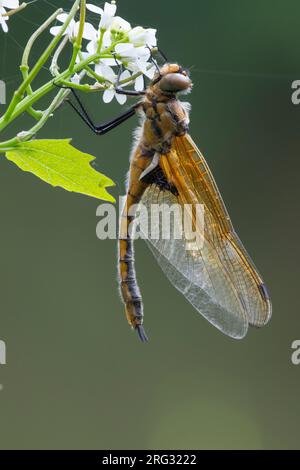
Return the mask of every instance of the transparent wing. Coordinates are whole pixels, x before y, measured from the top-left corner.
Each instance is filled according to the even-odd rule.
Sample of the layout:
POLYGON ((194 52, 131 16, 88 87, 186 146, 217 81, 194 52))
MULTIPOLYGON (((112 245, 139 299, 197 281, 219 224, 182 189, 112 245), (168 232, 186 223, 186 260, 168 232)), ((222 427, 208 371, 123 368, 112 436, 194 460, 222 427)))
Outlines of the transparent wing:
POLYGON ((141 202, 147 210, 142 212, 147 219, 147 223, 140 226, 155 227, 154 233, 145 233, 150 248, 164 272, 171 282, 204 317, 224 333, 235 338, 241 338, 246 335, 249 323, 260 327, 267 322, 271 314, 271 306, 266 289, 261 278, 234 231, 225 207, 206 162, 190 137, 177 137, 170 153, 162 157, 160 164, 169 182, 177 187, 178 195, 174 195, 169 191, 163 191, 154 183, 144 192, 141 202), (203 218, 199 221, 191 207, 195 209, 196 205, 201 205, 203 218), (167 214, 166 218, 160 217, 159 223, 153 219, 153 207, 155 213, 167 214), (191 228, 198 235, 191 244, 191 228), (178 206, 182 208, 180 213, 173 210, 178 206))

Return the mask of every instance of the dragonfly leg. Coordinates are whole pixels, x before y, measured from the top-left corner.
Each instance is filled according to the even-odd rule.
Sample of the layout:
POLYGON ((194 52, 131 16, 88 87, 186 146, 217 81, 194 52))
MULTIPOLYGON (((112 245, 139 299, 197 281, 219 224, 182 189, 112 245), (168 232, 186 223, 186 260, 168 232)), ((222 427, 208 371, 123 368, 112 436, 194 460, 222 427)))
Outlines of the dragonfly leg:
POLYGON ((136 114, 136 109, 140 106, 139 103, 131 107, 123 113, 117 117, 108 122, 97 125, 93 121, 90 117, 77 93, 73 88, 65 86, 61 86, 55 83, 53 84, 60 88, 65 88, 70 90, 77 103, 77 106, 68 98, 65 100, 73 109, 80 117, 90 129, 98 135, 103 135, 121 124, 128 119, 136 114))
POLYGON ((120 80, 123 69, 123 65, 122 64, 118 64, 117 60, 116 62, 119 68, 118 73, 118 74, 115 86, 115 90, 117 94, 120 94, 133 97, 142 96, 146 94, 146 90, 137 91, 133 90, 125 90, 121 85, 120 80))

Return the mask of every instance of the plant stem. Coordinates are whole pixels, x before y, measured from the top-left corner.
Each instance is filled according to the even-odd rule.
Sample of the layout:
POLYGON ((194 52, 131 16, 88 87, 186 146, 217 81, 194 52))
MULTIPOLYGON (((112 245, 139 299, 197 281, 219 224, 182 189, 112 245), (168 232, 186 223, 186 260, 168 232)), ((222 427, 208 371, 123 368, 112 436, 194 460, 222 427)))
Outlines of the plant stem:
POLYGON ((97 53, 100 53, 101 51, 103 40, 104 35, 105 31, 105 29, 101 29, 100 32, 100 36, 97 48, 97 53))
MULTIPOLYGON (((56 18, 63 10, 60 8, 49 17, 32 35, 28 41, 23 53, 20 69, 23 77, 23 81, 28 80, 28 76, 29 64, 28 64, 30 52, 34 43, 37 39, 47 28, 56 18)), ((43 113, 40 111, 36 111, 31 107, 27 110, 35 119, 39 119, 43 113)), ((33 93, 30 83, 26 89, 27 95, 32 95, 33 93)), ((25 6, 28 4, 21 4, 25 6)))
POLYGON ((4 17, 8 17, 12 16, 27 7, 27 3, 23 2, 25 3, 23 3, 18 7, 12 10, 5 12, 5 14, 0 15, 4 17))
POLYGON ((50 67, 50 71, 53 76, 57 76, 59 74, 59 70, 58 61, 59 57, 69 40, 68 36, 65 36, 57 48, 53 56, 53 58, 50 67))
MULTIPOLYGON (((34 91, 32 95, 27 96, 20 102, 15 106, 13 111, 8 122, 5 118, 6 113, 0 120, 0 131, 7 127, 14 119, 27 110, 27 108, 43 97, 47 93, 54 89, 55 85, 53 85, 53 82, 58 82, 61 80, 68 79, 72 75, 68 69, 55 77, 45 84, 38 89, 34 91)), ((87 65, 97 60, 101 59, 103 55, 107 58, 107 50, 105 54, 101 55, 96 53, 88 57, 74 66, 73 73, 79 72, 87 65)), ((109 49, 113 49, 115 44, 113 44, 109 49)))
POLYGON ((106 78, 100 76, 92 69, 91 69, 88 65, 83 68, 87 71, 87 72, 89 76, 93 77, 96 81, 100 83, 109 82, 109 80, 105 79, 106 78))
MULTIPOLYGON (((45 123, 49 118, 58 106, 63 102, 66 97, 70 92, 70 90, 61 89, 57 94, 47 109, 43 113, 42 111, 42 116, 37 124, 34 125, 29 131, 25 131, 20 133, 15 137, 6 141, 0 143, 0 153, 8 151, 14 148, 14 147, 22 142, 29 140, 43 127, 45 123)), ((85 72, 83 70, 80 75, 80 80, 84 76, 85 72)))
POLYGON ((35 31, 29 39, 23 53, 20 69, 21 69, 26 67, 28 71, 29 66, 28 61, 30 52, 34 43, 39 36, 43 33, 56 18, 59 14, 63 12, 63 8, 59 8, 35 31))
POLYGON ((11 149, 22 142, 29 140, 41 129, 52 113, 58 105, 64 98, 64 96, 68 90, 61 89, 58 93, 50 105, 43 113, 37 124, 30 129, 29 131, 23 132, 18 135, 14 138, 3 142, 0 145, 0 152, 4 152, 11 149))
POLYGON ((75 64, 78 53, 80 51, 82 43, 82 40, 85 22, 86 4, 86 0, 81 0, 80 9, 80 16, 79 27, 77 37, 74 43, 73 44, 73 52, 71 60, 69 67, 69 69, 72 73, 75 64))
MULTIPOLYGON (((54 82, 62 80, 68 80, 72 74, 82 71, 92 62, 96 62, 102 58, 113 58, 111 52, 117 44, 125 41, 123 40, 115 42, 101 54, 93 54, 85 59, 74 65, 73 71, 70 72, 69 68, 55 77, 27 96, 22 99, 17 99, 16 96, 20 91, 26 90, 30 84, 33 70, 32 71, 27 78, 15 93, 13 98, 9 106, 10 112, 7 111, 0 119, 0 131, 6 128, 10 123, 24 112, 29 110, 32 105, 55 88, 54 82)), ((74 17, 76 12, 74 6, 71 11, 74 17)), ((60 36, 58 40, 60 39, 65 29, 60 31, 60 36)), ((39 113, 39 112, 31 109, 30 113, 39 113)), ((101 82, 101 77, 97 76, 96 80, 101 82)), ((52 41, 50 45, 46 50, 47 52, 53 41, 52 41)), ((78 5, 78 1, 73 5, 78 5)), ((36 118, 41 117, 36 114, 36 118)), ((40 63, 39 61, 35 67, 40 63)), ((70 19, 70 14, 68 18, 70 19)))
POLYGON ((77 11, 80 0, 75 0, 72 8, 65 22, 62 26, 57 36, 53 38, 49 45, 43 53, 40 58, 32 69, 27 78, 20 86, 15 92, 6 112, 3 117, 4 122, 8 123, 15 109, 18 104, 22 99, 25 92, 27 88, 36 76, 55 48, 59 42, 62 36, 66 30, 77 11))
POLYGON ((64 86, 65 87, 72 88, 85 92, 94 92, 99 90, 94 89, 88 84, 78 84, 78 83, 65 80, 60 80, 60 84, 64 86))

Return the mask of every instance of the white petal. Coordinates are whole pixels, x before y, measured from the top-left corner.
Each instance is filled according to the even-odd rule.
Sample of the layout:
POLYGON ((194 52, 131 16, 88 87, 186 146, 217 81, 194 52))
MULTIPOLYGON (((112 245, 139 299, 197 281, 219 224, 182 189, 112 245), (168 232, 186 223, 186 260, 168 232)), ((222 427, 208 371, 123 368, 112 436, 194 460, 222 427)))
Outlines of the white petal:
POLYGON ((140 59, 146 62, 147 62, 151 55, 149 50, 148 47, 144 46, 140 46, 142 47, 135 47, 136 56, 140 59))
POLYGON ((74 24, 73 27, 70 27, 69 25, 68 32, 69 36, 74 37, 76 38, 78 34, 79 28, 80 23, 78 22, 74 24))
POLYGON ((127 67, 128 71, 129 69, 130 71, 135 73, 140 72, 139 68, 136 65, 136 63, 131 61, 131 62, 128 63, 126 67, 127 67))
MULTIPOLYGON (((55 26, 51 28, 50 29, 50 33, 55 36, 58 34, 61 29, 61 26, 55 26)), ((63 33, 66 34, 66 33, 67 32, 63 33)))
POLYGON ((86 49, 90 55, 94 54, 96 52, 97 48, 97 41, 93 41, 95 40, 91 41, 87 44, 86 49))
POLYGON ((101 63, 95 65, 95 70, 97 74, 110 81, 114 81, 116 77, 116 75, 111 67, 101 63))
POLYGON ((144 80, 143 75, 140 75, 140 76, 136 78, 134 87, 136 91, 140 91, 144 90, 144 80))
POLYGON ((145 45, 147 36, 146 31, 145 29, 139 26, 134 28, 128 33, 128 35, 130 42, 136 45, 145 45))
POLYGON ((124 70, 121 74, 120 76, 120 80, 129 79, 127 78, 131 77, 131 75, 129 71, 128 70, 124 70))
POLYGON ((94 69, 95 71, 98 75, 102 76, 102 65, 99 63, 95 63, 94 69))
POLYGON ((116 93, 115 95, 116 99, 120 105, 126 104, 125 103, 127 100, 127 96, 125 95, 116 93))
POLYGON ((115 50, 117 54, 124 58, 133 58, 135 59, 137 55, 136 51, 133 45, 131 44, 118 44, 115 46, 115 50))
POLYGON ((104 65, 113 66, 117 66, 115 65, 120 64, 120 61, 116 60, 112 58, 113 59, 107 58, 103 58, 105 59, 101 59, 101 63, 103 63, 104 65))
POLYGON ((5 7, 7 8, 14 9, 19 7, 19 1, 17 0, 2 0, 0 3, 5 7))
POLYGON ((148 62, 143 61, 139 59, 137 59, 135 63, 139 71, 140 71, 145 74, 147 73, 148 62))
POLYGON ((103 13, 103 9, 92 4, 86 4, 86 8, 90 11, 97 14, 102 15, 103 13))
POLYGON ((132 51, 134 48, 133 44, 127 43, 116 44, 115 51, 120 54, 121 54, 128 51, 132 51))
POLYGON ((104 14, 101 18, 99 26, 99 30, 100 29, 108 30, 109 29, 111 24, 113 20, 113 18, 114 17, 108 16, 104 14))
POLYGON ((156 46, 157 44, 156 33, 156 29, 152 29, 150 28, 146 30, 146 40, 148 45, 151 46, 156 46))
POLYGON ((111 30, 119 31, 123 31, 126 32, 131 30, 131 26, 129 22, 120 17, 115 17, 111 25, 111 30))
POLYGON ((111 46, 112 42, 111 44, 111 35, 110 31, 106 31, 103 36, 102 44, 102 48, 101 50, 105 49, 111 46))
POLYGON ((103 94, 103 99, 104 103, 109 103, 113 100, 115 93, 116 92, 112 89, 107 89, 109 90, 105 90, 103 94))
POLYGON ((131 30, 129 34, 129 38, 133 37, 138 34, 139 34, 144 31, 146 31, 141 26, 137 26, 135 27, 131 30))
MULTIPOLYGON (((81 52, 82 58, 84 60, 88 58, 91 54, 90 54, 87 52, 81 52)), ((78 55, 76 58, 76 62, 80 62, 81 60, 81 59, 78 55)))
MULTIPOLYGON (((0 16, 0 23, 2 28, 5 33, 8 32, 8 27, 5 19, 3 18, 5 17, 0 16)), ((1 9, 0 11, 1 13, 1 9)))
POLYGON ((70 81, 74 83, 79 84, 80 82, 80 75, 76 73, 71 77, 70 81))
POLYGON ((104 6, 104 13, 105 15, 113 17, 115 15, 117 7, 115 4, 111 4, 106 2, 104 6))
POLYGON ((68 14, 66 13, 62 13, 57 16, 57 20, 58 20, 63 23, 65 22, 68 17, 68 14))
POLYGON ((84 28, 83 34, 83 38, 90 40, 97 40, 97 31, 92 24, 88 23, 85 23, 84 28))
POLYGON ((153 79, 154 75, 156 71, 156 67, 153 65, 150 69, 146 69, 144 73, 144 75, 150 79, 153 79))

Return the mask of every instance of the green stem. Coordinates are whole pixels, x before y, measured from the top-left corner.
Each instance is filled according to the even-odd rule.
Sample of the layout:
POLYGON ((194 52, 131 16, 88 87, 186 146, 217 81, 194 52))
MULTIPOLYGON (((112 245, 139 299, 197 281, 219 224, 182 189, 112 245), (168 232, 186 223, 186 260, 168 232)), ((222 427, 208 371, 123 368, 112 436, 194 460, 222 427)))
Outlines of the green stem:
POLYGON ((22 142, 29 140, 40 130, 51 115, 60 102, 64 99, 64 94, 66 94, 66 90, 61 89, 58 93, 48 108, 44 111, 42 116, 36 125, 32 127, 29 131, 23 132, 19 134, 14 138, 0 143, 0 153, 8 151, 14 147, 22 142))
POLYGON ((108 80, 103 77, 102 77, 99 75, 92 69, 91 69, 88 65, 84 67, 84 68, 90 76, 94 78, 97 82, 102 83, 109 82, 109 80, 108 80))
POLYGON ((105 29, 101 29, 100 32, 100 36, 97 48, 97 53, 100 53, 101 51, 103 40, 104 35, 105 31, 105 29))
MULTIPOLYGON (((67 80, 75 73, 82 71, 91 63, 101 59, 102 58, 112 58, 111 52, 117 44, 125 41, 123 40, 114 42, 103 54, 94 54, 81 61, 75 65, 72 74, 68 68, 63 72, 59 74, 53 79, 49 81, 26 97, 14 103, 13 107, 11 103, 8 108, 11 108, 9 115, 9 120, 7 117, 7 110, 0 120, 0 131, 4 129, 15 119, 30 108, 35 103, 44 96, 55 88, 54 82, 62 80, 67 80)), ((21 93, 20 90, 26 89, 30 85, 29 77, 32 77, 31 73, 14 95, 13 101, 17 92, 21 93), (24 88, 25 84, 26 88, 24 88)), ((75 15, 76 11, 73 5, 72 14, 75 15)), ((60 31, 60 39, 65 29, 60 31)), ((101 77, 97 76, 97 80, 101 81, 101 77)), ((78 1, 74 5, 77 5, 78 1)))
MULTIPOLYGON (((42 112, 34 109, 33 107, 29 107, 27 110, 27 111, 33 118, 37 120, 40 119, 41 115, 42 112)), ((24 80, 26 80, 28 76, 28 66, 24 66, 26 65, 20 67, 22 73, 23 79, 24 80)), ((30 85, 29 84, 26 91, 28 95, 32 95, 33 93, 33 91, 30 85)))
MULTIPOLYGON (((37 39, 49 26, 63 10, 62 9, 58 9, 34 32, 28 41, 23 54, 20 68, 24 82, 28 80, 29 63, 29 55, 31 50, 34 43, 37 39)), ((40 119, 42 111, 35 111, 32 107, 29 107, 27 111, 31 115, 36 119, 40 119)), ((27 95, 32 95, 33 93, 30 83, 26 89, 27 95)))
POLYGON ((15 92, 6 112, 3 117, 4 122, 8 123, 13 114, 15 109, 19 103, 22 99, 25 92, 28 86, 34 79, 57 45, 76 13, 80 0, 75 0, 74 4, 65 22, 62 26, 57 36, 53 38, 49 45, 43 53, 40 58, 32 69, 27 78, 20 86, 15 92))
MULTIPOLYGON (((25 97, 21 102, 17 104, 8 123, 4 118, 5 114, 0 120, 0 131, 7 127, 14 119, 27 110, 27 108, 43 97, 45 95, 55 88, 55 85, 53 85, 53 82, 58 82, 61 80, 68 79, 71 75, 69 68, 62 73, 39 88, 33 92, 33 94, 25 97)), ((99 57, 96 53, 92 55, 76 65, 74 68, 74 73, 81 71, 85 65, 87 65, 95 60, 99 59, 99 57)))
POLYGON ((17 13, 24 9, 29 4, 25 3, 22 3, 20 6, 12 10, 8 11, 6 11, 4 15, 3 13, 2 16, 9 18, 11 16, 12 16, 17 13))
POLYGON ((85 21, 86 6, 86 2, 85 0, 81 0, 80 9, 80 16, 79 27, 77 37, 73 44, 73 52, 69 67, 69 69, 72 73, 75 64, 78 53, 81 49, 83 33, 84 29, 85 21))
POLYGON ((28 114, 30 114, 34 119, 39 120, 41 117, 43 113, 43 111, 34 109, 33 107, 29 107, 27 110, 28 114))
POLYGON ((23 133, 24 137, 19 137, 21 142, 22 141, 29 140, 43 127, 45 123, 59 104, 62 102, 67 95, 68 94, 68 90, 61 89, 53 100, 50 105, 43 113, 43 115, 35 126, 32 127, 29 132, 23 133))
POLYGON ((64 86, 67 87, 72 88, 85 92, 94 92, 99 90, 97 90, 92 88, 90 85, 86 84, 78 84, 78 83, 65 80, 60 80, 59 84, 64 86))
MULTIPOLYGON (((42 111, 42 116, 37 124, 36 124, 28 131, 23 132, 19 133, 16 137, 0 143, 0 153, 8 151, 14 148, 14 147, 22 142, 29 140, 41 129, 52 114, 55 110, 64 100, 67 96, 69 94, 70 90, 61 89, 57 94, 47 109, 43 113, 42 111)), ((83 70, 80 75, 80 79, 84 76, 85 72, 83 70)))
POLYGON ((29 55, 31 50, 34 43, 37 39, 49 26, 57 17, 57 16, 64 11, 61 7, 60 9, 56 10, 44 23, 35 31, 29 39, 23 53, 20 70, 21 69, 22 71, 22 67, 25 71, 25 67, 28 71, 29 66, 28 61, 29 63, 29 55))
POLYGON ((62 40, 58 47, 57 48, 53 56, 53 58, 50 67, 50 71, 52 75, 52 76, 56 76, 59 74, 59 70, 58 61, 59 57, 69 40, 68 36, 66 35, 62 40))
POLYGON ((81 49, 83 35, 85 22, 86 10, 86 0, 81 0, 80 11, 80 20, 78 34, 76 41, 76 42, 78 45, 79 49, 81 49))

